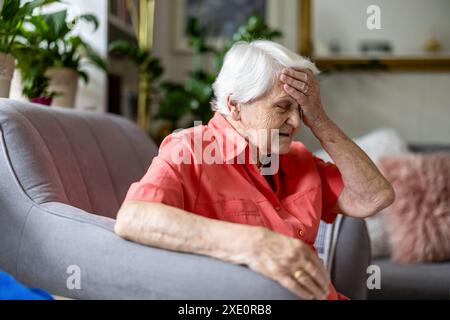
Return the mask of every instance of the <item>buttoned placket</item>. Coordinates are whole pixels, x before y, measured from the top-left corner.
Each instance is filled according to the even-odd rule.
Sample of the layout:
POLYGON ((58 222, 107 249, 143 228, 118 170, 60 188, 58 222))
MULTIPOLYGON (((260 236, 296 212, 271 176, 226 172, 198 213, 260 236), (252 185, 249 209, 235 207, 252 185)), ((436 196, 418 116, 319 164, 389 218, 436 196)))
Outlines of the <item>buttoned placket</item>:
MULTIPOLYGON (((260 170, 256 164, 251 164, 253 171, 257 172, 258 179, 260 179, 266 190, 271 199, 268 199, 274 208, 280 216, 286 215, 293 216, 290 212, 284 209, 280 200, 279 199, 280 193, 280 189, 279 172, 273 177, 275 184, 276 192, 274 192, 269 183, 263 176, 260 172, 260 170)), ((295 217, 300 227, 293 226, 288 220, 287 222, 294 228, 296 233, 295 236, 303 240, 305 236, 305 228, 303 224, 299 219, 295 217)))
MULTIPOLYGON (((256 175, 261 184, 266 190, 265 194, 274 208, 281 217, 293 217, 293 216, 289 211, 284 209, 281 202, 279 198, 281 192, 280 187, 279 174, 275 175, 274 177, 276 192, 273 191, 268 182, 262 175, 259 169, 256 164, 244 164, 250 167, 250 171, 253 171, 256 175)), ((305 235, 305 229, 303 223, 295 216, 296 224, 298 223, 299 227, 297 227, 290 222, 286 219, 287 223, 291 225, 295 232, 295 236, 303 240, 305 235)), ((222 121, 224 127, 219 127, 212 123, 212 128, 220 130, 222 129, 233 128, 225 119, 218 115, 218 121, 222 121)), ((236 132, 237 137, 236 141, 232 140, 226 142, 230 142, 234 144, 239 143, 238 141, 243 142, 241 136, 236 132)), ((243 143, 247 145, 243 149, 249 157, 248 150, 248 143, 243 143)), ((234 158, 240 152, 238 151, 243 150, 232 149, 238 152, 233 154, 234 158)), ((225 153, 224 157, 226 161, 230 160, 225 153)), ((280 162, 280 169, 281 167, 281 160, 280 162)))

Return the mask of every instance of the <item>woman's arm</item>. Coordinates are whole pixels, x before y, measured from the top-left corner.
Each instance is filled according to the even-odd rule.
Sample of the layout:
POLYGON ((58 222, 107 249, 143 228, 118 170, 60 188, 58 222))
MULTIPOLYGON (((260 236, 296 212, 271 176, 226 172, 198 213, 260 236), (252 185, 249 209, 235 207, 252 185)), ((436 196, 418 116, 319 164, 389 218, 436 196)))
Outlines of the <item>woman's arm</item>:
POLYGON ((344 187, 338 199, 336 210, 341 213, 355 217, 365 217, 373 215, 391 204, 395 198, 395 193, 390 183, 384 178, 375 165, 363 151, 348 137, 338 127, 325 113, 320 96, 320 85, 311 70, 288 68, 283 70, 280 80, 284 85, 284 90, 296 100, 304 114, 303 121, 311 130, 334 161, 342 176, 344 187))
POLYGON ((211 219, 187 212, 178 208, 155 202, 137 201, 130 200, 124 202, 118 213, 115 228, 116 234, 125 239, 146 245, 160 247, 166 249, 178 251, 196 253, 213 257, 236 264, 245 264, 248 260, 246 256, 254 255, 255 242, 261 241, 263 236, 263 228, 232 223, 211 219))
POLYGON ((246 265, 253 270, 262 274, 276 281, 299 297, 308 299, 312 298, 321 299, 326 298, 329 281, 328 275, 321 262, 308 246, 299 240, 273 232, 266 228, 233 223, 207 218, 173 207, 161 203, 126 200, 119 210, 114 231, 122 238, 146 245, 172 250, 207 255, 227 262, 246 265), (296 280, 292 276, 295 270, 303 269, 305 275, 300 279, 296 280))
POLYGON ((338 199, 336 211, 355 217, 365 217, 373 215, 391 204, 395 198, 395 193, 391 185, 384 177, 363 150, 358 146, 347 136, 342 131, 333 121, 324 114, 318 119, 317 119, 311 129, 313 133, 338 167, 343 179, 344 188, 338 199))

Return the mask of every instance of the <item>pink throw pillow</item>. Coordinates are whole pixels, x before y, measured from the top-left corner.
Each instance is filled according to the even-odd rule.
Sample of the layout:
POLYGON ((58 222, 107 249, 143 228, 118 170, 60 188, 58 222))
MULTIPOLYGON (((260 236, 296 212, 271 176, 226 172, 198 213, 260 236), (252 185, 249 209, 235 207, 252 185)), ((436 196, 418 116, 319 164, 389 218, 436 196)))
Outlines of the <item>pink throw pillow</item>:
POLYGON ((396 200, 387 210, 387 228, 390 235, 392 250, 392 260, 403 263, 436 262, 450 260, 450 153, 436 153, 434 154, 409 154, 393 156, 387 156, 380 159, 379 166, 381 171, 394 187, 396 194, 396 200))

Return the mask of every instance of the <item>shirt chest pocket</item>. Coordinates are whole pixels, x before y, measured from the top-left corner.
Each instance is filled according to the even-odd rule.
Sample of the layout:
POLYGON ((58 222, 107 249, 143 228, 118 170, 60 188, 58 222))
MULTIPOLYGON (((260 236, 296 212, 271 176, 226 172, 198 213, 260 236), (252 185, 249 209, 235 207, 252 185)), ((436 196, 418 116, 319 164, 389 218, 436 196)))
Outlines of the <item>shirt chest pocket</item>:
POLYGON ((258 226, 265 226, 259 207, 253 202, 248 200, 242 199, 235 199, 231 200, 227 200, 219 201, 213 203, 203 204, 199 205, 199 210, 202 211, 208 210, 210 213, 214 213, 214 215, 217 219, 230 222, 258 226))
POLYGON ((305 192, 300 192, 289 197, 283 200, 283 204, 290 215, 296 218, 294 224, 301 230, 303 230, 303 234, 302 239, 312 245, 315 241, 321 218, 321 196, 320 189, 316 188, 305 192))

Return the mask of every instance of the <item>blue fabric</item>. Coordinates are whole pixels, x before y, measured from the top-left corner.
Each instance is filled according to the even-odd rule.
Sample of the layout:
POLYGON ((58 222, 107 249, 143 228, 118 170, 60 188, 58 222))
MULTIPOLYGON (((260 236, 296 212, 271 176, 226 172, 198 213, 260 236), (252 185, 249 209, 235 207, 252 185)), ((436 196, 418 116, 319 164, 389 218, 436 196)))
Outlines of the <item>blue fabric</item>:
POLYGON ((46 292, 40 289, 31 289, 27 288, 18 282, 10 275, 0 270, 0 300, 53 300, 53 298, 46 292))

